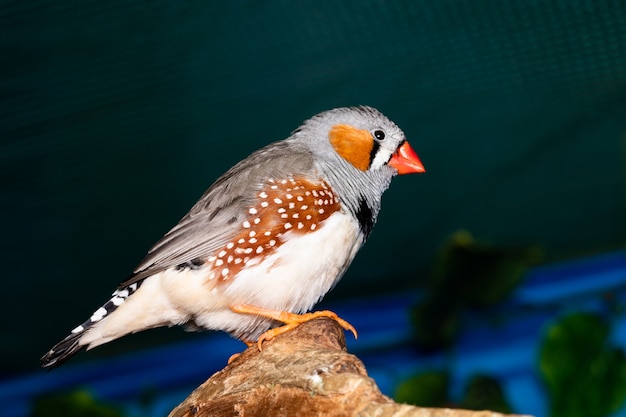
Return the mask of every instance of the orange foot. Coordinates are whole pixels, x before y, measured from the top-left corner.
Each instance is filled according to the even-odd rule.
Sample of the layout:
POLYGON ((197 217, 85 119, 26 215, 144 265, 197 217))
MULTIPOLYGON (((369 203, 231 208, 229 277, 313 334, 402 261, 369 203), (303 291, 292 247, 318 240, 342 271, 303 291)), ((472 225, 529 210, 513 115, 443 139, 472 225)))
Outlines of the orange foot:
POLYGON ((337 316, 334 312, 326 310, 303 314, 298 314, 286 312, 267 309, 251 305, 243 304, 231 306, 231 310, 238 313, 249 314, 253 314, 268 318, 285 323, 285 325, 267 331, 258 338, 257 345, 259 350, 262 350, 262 344, 265 340, 269 340, 294 328, 303 323, 319 317, 326 317, 335 320, 343 329, 351 331, 357 339, 358 335, 356 330, 351 324, 337 316))
MULTIPOLYGON (((230 356, 227 363, 229 364, 239 357, 242 354, 240 353, 236 353, 230 356)), ((246 340, 242 341, 249 347, 252 346, 253 342, 245 341, 246 340)))

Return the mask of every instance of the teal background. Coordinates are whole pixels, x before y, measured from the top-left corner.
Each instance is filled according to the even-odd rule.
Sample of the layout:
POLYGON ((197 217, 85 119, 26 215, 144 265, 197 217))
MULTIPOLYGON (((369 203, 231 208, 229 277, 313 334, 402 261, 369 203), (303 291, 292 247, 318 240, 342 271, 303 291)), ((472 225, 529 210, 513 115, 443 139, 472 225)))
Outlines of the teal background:
MULTIPOLYGON (((540 245, 548 262, 623 246, 624 239, 624 144, 626 129, 626 5, 620 1, 498 1, 482 0, 404 1, 149 1, 131 1, 0 1, 0 203, 2 208, 1 275, 4 283, 0 308, 0 375, 8 376, 36 369, 41 355, 100 305, 141 259, 149 247, 180 219, 208 186, 226 169, 259 147, 285 137, 305 119, 322 110, 345 105, 368 104, 378 108, 401 126, 427 168, 426 175, 397 178, 385 196, 379 225, 330 300, 420 287, 428 275, 434 256, 446 236, 461 227, 498 245, 540 245)), ((154 330, 77 357, 76 361, 154 345, 156 339, 193 338, 178 330, 154 330)))

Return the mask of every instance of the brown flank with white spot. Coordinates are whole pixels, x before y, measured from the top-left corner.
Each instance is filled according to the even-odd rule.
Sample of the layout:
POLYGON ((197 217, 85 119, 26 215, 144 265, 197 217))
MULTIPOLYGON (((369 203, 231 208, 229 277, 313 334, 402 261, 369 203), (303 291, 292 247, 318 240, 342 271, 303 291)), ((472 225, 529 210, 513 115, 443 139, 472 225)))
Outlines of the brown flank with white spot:
POLYGON ((208 258, 207 264, 211 269, 209 279, 224 282, 237 273, 250 261, 261 262, 283 244, 285 234, 305 234, 315 230, 333 213, 340 210, 340 203, 326 182, 315 183, 302 177, 296 177, 282 180, 269 179, 263 188, 258 192, 256 204, 248 210, 249 217, 242 223, 242 232, 215 254, 208 258))

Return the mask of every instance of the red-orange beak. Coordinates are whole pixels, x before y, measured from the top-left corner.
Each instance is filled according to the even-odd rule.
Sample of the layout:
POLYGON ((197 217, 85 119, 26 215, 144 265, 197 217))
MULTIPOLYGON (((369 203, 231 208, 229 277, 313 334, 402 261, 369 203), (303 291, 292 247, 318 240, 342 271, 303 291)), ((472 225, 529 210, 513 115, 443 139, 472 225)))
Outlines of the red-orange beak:
POLYGON ((405 141, 392 156, 388 164, 389 165, 397 170, 399 175, 414 173, 424 173, 425 169, 419 158, 407 141, 405 141))

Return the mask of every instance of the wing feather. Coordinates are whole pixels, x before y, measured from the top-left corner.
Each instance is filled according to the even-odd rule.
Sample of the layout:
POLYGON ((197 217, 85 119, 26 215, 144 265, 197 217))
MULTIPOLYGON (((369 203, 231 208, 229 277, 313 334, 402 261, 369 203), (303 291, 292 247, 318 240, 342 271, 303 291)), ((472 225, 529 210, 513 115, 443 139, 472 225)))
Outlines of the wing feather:
POLYGON ((247 218, 249 208, 255 204, 257 193, 269 178, 279 179, 289 177, 290 173, 296 172, 300 175, 316 177, 312 156, 307 149, 286 140, 268 145, 237 164, 218 179, 202 196, 184 217, 150 249, 145 257, 126 281, 119 285, 122 288, 162 271, 199 258, 204 259, 222 248, 240 232, 243 221, 247 218))

